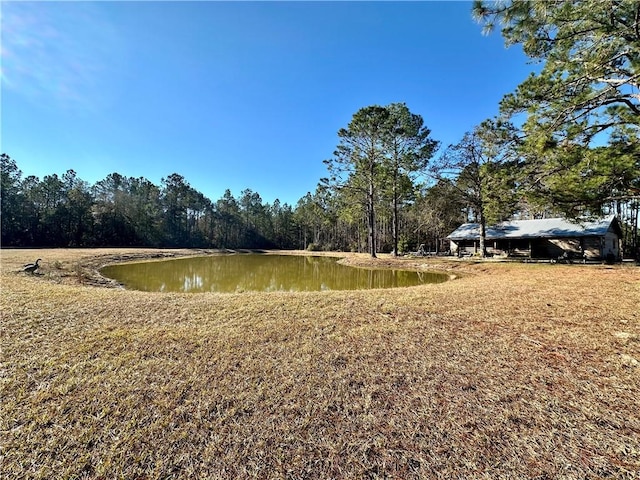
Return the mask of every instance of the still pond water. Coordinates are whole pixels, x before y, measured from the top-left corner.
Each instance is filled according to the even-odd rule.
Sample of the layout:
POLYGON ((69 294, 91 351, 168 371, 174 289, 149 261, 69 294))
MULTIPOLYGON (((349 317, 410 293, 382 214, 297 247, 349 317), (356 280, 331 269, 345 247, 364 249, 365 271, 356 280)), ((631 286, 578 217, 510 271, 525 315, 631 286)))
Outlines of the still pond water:
POLYGON ((439 283, 447 280, 447 275, 439 273, 392 270, 373 270, 350 267, 338 264, 338 258, 305 256, 242 254, 204 257, 195 257, 162 261, 114 265, 103 268, 101 272, 104 276, 114 279, 129 289, 159 292, 199 292, 294 291, 348 290, 413 286, 426 283, 439 283))

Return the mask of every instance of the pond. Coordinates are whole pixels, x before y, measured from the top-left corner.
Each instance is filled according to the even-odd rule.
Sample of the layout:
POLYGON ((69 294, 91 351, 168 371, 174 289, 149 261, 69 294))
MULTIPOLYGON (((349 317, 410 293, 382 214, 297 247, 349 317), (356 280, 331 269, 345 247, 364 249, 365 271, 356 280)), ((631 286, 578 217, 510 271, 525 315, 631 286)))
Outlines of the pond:
POLYGON ((237 254, 205 257, 193 257, 160 261, 113 265, 105 267, 101 270, 102 275, 118 281, 128 289, 158 292, 194 292, 295 291, 349 290, 414 286, 427 283, 439 283, 447 280, 448 276, 442 273, 395 270, 379 270, 356 268, 339 264, 337 258, 316 256, 237 254))

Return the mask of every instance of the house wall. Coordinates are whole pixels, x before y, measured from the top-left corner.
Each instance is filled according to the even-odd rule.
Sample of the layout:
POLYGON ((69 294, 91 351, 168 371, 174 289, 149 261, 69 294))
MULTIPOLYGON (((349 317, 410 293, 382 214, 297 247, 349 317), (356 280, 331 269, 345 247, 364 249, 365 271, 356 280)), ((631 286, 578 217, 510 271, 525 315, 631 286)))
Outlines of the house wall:
POLYGON ((500 240, 498 243, 498 247, 510 256, 517 257, 530 257, 532 252, 532 242, 528 239, 510 239, 506 240, 500 240))
MULTIPOLYGON (((488 254, 497 256, 502 255, 506 255, 518 257, 530 257, 529 240, 520 239, 512 240, 497 240, 487 239, 485 246, 488 254)), ((451 253, 454 255, 472 255, 480 252, 478 240, 460 240, 458 241, 451 241, 451 253)))
POLYGON ((567 254, 575 258, 584 258, 588 260, 596 260, 604 258, 602 251, 602 237, 583 237, 581 238, 570 238, 540 239, 536 240, 533 256, 544 258, 557 258, 567 254))
POLYGON ((536 256, 548 258, 556 258, 562 256, 566 253, 571 255, 576 258, 582 257, 581 239, 577 238, 562 238, 560 239, 542 239, 538 240, 539 250, 536 248, 536 256))
POLYGON ((620 239, 616 233, 609 231, 605 235, 602 247, 602 258, 607 258, 607 254, 613 254, 616 260, 620 260, 622 256, 621 251, 620 239))
POLYGON ((469 240, 461 240, 455 241, 451 240, 451 253, 454 255, 460 255, 465 253, 470 254, 474 254, 476 251, 476 245, 477 241, 469 240))
POLYGON ((591 259, 596 260, 603 258, 602 251, 602 237, 585 237, 583 240, 583 246, 585 254, 587 259, 591 259))

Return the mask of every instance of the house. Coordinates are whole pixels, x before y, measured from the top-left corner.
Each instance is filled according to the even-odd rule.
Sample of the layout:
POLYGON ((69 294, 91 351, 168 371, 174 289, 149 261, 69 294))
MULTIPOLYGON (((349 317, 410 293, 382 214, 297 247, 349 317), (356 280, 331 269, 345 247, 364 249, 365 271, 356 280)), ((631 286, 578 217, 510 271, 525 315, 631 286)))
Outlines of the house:
MULTIPOLYGON (((486 227, 486 249, 489 254, 535 258, 577 258, 589 260, 619 260, 623 257, 621 245, 622 229, 619 221, 614 215, 601 219, 589 221, 572 221, 560 218, 509 221, 486 227)), ((479 252, 479 223, 467 223, 462 225, 446 238, 450 240, 452 253, 460 256, 479 252)))

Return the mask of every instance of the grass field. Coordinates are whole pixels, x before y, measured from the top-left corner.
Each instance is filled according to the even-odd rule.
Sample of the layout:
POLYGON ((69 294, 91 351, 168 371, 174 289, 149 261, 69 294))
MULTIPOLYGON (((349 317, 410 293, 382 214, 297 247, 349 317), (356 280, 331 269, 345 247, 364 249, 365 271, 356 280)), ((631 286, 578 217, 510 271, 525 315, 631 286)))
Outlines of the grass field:
POLYGON ((371 259, 352 255, 344 261, 352 264, 446 269, 459 277, 446 283, 392 290, 302 293, 168 294, 136 292, 102 286, 92 269, 113 259, 126 260, 138 256, 191 253, 187 251, 88 250, 1 250, 2 296, 1 476, 5 478, 80 479, 262 478, 303 479, 522 478, 551 479, 640 478, 640 268, 627 266, 546 265, 416 259, 371 259), (41 276, 20 273, 21 265, 42 257, 41 276))

